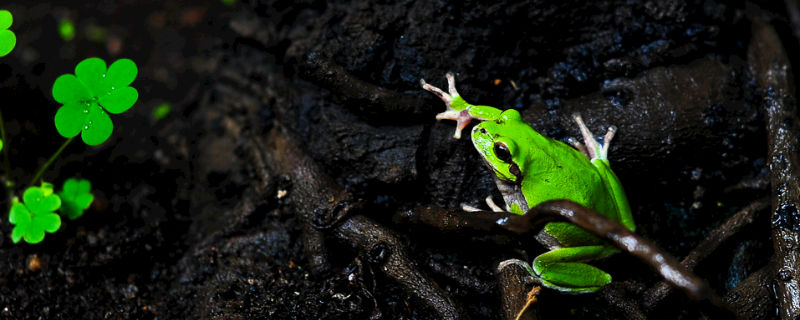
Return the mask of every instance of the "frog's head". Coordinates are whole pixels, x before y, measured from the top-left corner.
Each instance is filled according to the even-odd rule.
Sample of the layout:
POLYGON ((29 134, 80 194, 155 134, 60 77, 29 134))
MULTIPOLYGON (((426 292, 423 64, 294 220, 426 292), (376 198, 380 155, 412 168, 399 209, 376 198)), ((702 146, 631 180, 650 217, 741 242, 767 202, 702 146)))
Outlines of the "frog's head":
POLYGON ((530 127, 522 121, 520 113, 514 109, 509 109, 502 112, 498 119, 485 121, 475 126, 472 131, 472 140, 475 147, 482 156, 486 164, 494 171, 496 178, 507 182, 520 183, 524 174, 521 170, 526 167, 522 161, 526 157, 521 154, 523 150, 519 148, 518 142, 526 134, 530 127))

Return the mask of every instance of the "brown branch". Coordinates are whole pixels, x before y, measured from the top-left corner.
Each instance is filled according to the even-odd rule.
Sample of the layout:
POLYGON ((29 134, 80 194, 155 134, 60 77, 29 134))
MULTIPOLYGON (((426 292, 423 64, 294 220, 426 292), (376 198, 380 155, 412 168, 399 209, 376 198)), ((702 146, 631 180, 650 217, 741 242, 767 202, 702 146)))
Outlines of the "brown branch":
POLYGON ((473 212, 466 213, 460 210, 448 209, 436 206, 425 206, 397 213, 393 218, 394 222, 399 224, 406 223, 418 224, 430 226, 436 228, 438 232, 450 232, 461 233, 470 232, 478 234, 495 233, 507 233, 508 229, 494 223, 499 219, 503 219, 513 215, 506 213, 500 213, 484 211, 472 213, 473 212))
POLYGON ((637 235, 620 224, 576 203, 565 200, 546 201, 531 209, 524 217, 528 217, 530 226, 542 223, 531 221, 539 216, 557 217, 568 221, 598 236, 606 239, 611 243, 649 265, 661 275, 667 282, 681 289, 693 300, 700 302, 708 302, 713 308, 706 311, 721 315, 730 313, 721 300, 704 281, 681 266, 677 260, 659 248, 652 242, 637 235))
POLYGON ((589 209, 567 200, 556 200, 542 203, 521 216, 509 213, 481 212, 460 213, 435 207, 426 207, 404 212, 395 217, 396 221, 430 224, 445 231, 457 231, 510 232, 516 234, 532 235, 548 222, 559 220, 566 220, 602 238, 606 239, 619 248, 653 267, 669 283, 681 289, 693 300, 700 302, 706 302, 712 307, 706 310, 711 314, 723 317, 732 317, 730 312, 720 299, 705 282, 681 266, 675 259, 648 240, 640 237, 618 223, 610 220, 589 209))
MULTIPOLYGON (((288 191, 289 199, 300 214, 302 225, 304 251, 308 258, 311 269, 316 274, 322 274, 328 271, 329 265, 327 257, 327 251, 324 241, 324 233, 314 227, 314 221, 320 219, 319 216, 330 216, 344 208, 349 209, 353 200, 350 194, 342 189, 336 187, 336 183, 328 176, 322 172, 321 168, 304 154, 301 147, 285 133, 281 127, 276 125, 267 138, 267 149, 263 152, 265 160, 273 169, 277 173, 288 178, 291 182, 291 187, 288 191)), ((254 138, 255 143, 262 149, 259 140, 254 138)))
POLYGON ((350 243, 359 251, 360 255, 370 258, 379 265, 382 272, 401 286, 407 294, 416 297, 418 302, 434 313, 436 319, 458 319, 462 316, 461 311, 442 289, 428 277, 421 273, 415 261, 410 259, 402 243, 395 235, 379 224, 363 216, 357 215, 343 221, 332 230, 335 236, 350 243))
POLYGON ((748 49, 748 61, 751 71, 764 95, 763 100, 763 108, 767 124, 768 164, 770 171, 772 194, 772 234, 775 258, 776 293, 778 297, 779 315, 781 319, 794 319, 800 317, 800 269, 800 214, 798 210, 800 204, 800 134, 794 95, 795 90, 788 57, 776 32, 770 25, 756 18, 753 22, 751 43, 748 49))
MULTIPOLYGON (((702 261, 715 251, 718 247, 732 236, 736 234, 744 227, 754 222, 760 213, 766 210, 770 201, 766 198, 762 198, 751 203, 747 206, 739 211, 730 218, 722 225, 711 231, 705 239, 699 244, 681 261, 681 265, 688 270, 693 270, 702 261)), ((643 305, 648 309, 653 309, 667 297, 673 291, 673 287, 669 285, 666 281, 661 281, 645 292, 643 300, 643 305)))
POLYGON ((314 162, 304 154, 301 148, 280 125, 276 125, 270 132, 267 138, 268 149, 265 153, 265 160, 278 174, 288 176, 292 182, 292 187, 287 196, 300 214, 305 238, 304 249, 309 258, 311 266, 322 270, 330 268, 325 253, 324 232, 318 229, 321 224, 331 228, 330 233, 347 243, 378 266, 383 273, 402 287, 408 295, 415 298, 425 309, 430 310, 440 319, 456 319, 461 315, 461 311, 442 289, 428 277, 419 271, 417 264, 410 259, 402 242, 389 230, 366 217, 348 214, 358 207, 349 192, 337 184, 314 162))

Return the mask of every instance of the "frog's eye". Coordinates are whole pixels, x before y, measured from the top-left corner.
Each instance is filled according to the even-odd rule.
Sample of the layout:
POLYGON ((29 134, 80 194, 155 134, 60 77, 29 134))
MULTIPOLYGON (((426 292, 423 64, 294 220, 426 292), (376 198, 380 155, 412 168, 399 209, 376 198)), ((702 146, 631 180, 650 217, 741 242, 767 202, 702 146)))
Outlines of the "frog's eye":
POLYGON ((512 158, 511 154, 506 144, 502 142, 496 142, 494 145, 494 152, 496 157, 502 161, 508 163, 510 163, 512 158))

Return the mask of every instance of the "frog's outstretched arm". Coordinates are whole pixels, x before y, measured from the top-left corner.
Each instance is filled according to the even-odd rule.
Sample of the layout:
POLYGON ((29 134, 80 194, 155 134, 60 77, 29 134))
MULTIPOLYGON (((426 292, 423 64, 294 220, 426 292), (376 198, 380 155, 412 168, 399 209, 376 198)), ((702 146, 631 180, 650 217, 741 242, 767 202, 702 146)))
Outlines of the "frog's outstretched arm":
POLYGON ((454 138, 460 139, 462 130, 470 123, 472 119, 482 120, 494 120, 499 118, 502 110, 490 106, 476 105, 472 105, 468 103, 460 96, 455 87, 455 76, 451 71, 446 74, 448 82, 448 92, 445 92, 437 87, 429 84, 423 79, 419 79, 422 88, 435 94, 446 103, 447 110, 436 115, 436 119, 440 120, 444 119, 457 121, 454 138))

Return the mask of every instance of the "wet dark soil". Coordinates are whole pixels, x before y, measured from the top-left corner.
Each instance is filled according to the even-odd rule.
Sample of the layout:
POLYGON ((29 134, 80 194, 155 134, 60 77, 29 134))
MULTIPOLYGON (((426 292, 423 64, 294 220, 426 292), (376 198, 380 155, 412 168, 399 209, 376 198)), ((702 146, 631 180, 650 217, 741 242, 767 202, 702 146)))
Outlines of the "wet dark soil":
MULTIPOLYGON (((96 148, 74 142, 43 177, 57 184, 74 175, 91 180, 96 199, 88 212, 36 245, 11 243, 8 219, 0 217, 0 319, 429 319, 438 317, 386 273, 381 261, 329 231, 313 230, 326 246, 308 249, 309 223, 303 217, 310 201, 271 159, 267 135, 279 129, 297 142, 294 146, 360 204, 348 214, 368 217, 392 232, 422 273, 433 280, 458 307, 459 316, 480 319, 503 319, 494 270, 499 262, 513 257, 529 261, 545 249, 529 239, 499 239, 491 235, 441 233, 433 228, 399 224, 391 218, 397 213, 427 204, 457 209, 463 203, 478 205, 490 193, 499 199, 494 182, 468 140, 452 140, 453 123, 433 121, 435 113, 445 109, 439 99, 418 87, 420 78, 444 87, 446 71, 456 72, 459 92, 470 102, 519 109, 536 130, 561 141, 579 134, 569 115, 579 111, 596 134, 613 124, 620 128, 609 153, 611 162, 626 189, 640 233, 679 258, 685 256, 708 232, 745 205, 766 195, 766 136, 758 89, 748 68, 747 52, 753 11, 766 15, 792 58, 798 47, 782 3, 694 1, 513 1, 485 2, 381 1, 373 2, 275 1, 240 1, 228 6, 219 1, 128 1, 76 4, 11 0, 0 6, 13 12, 18 43, 11 55, 0 59, 0 102, 7 131, 12 170, 5 174, 19 186, 10 190, 19 195, 40 164, 63 142, 51 120, 58 107, 50 92, 54 79, 86 57, 132 58, 140 68, 134 85, 141 96, 131 111, 114 117, 113 137, 96 148), (72 18, 79 32, 73 41, 63 41, 56 32, 59 19, 72 18), (166 101, 173 109, 165 119, 154 119, 152 111, 166 101), (105 31, 102 40, 91 37, 98 27, 105 31)), ((722 295, 768 263, 773 251, 768 218, 741 231, 696 270, 722 295)), ((572 296, 546 290, 540 298, 541 318, 627 318, 626 311, 595 294, 572 296)), ((642 290, 659 281, 657 274, 629 256, 617 255, 596 264, 620 282, 642 290)), ((697 319, 699 312, 677 293, 647 316, 659 319, 697 319)), ((330 196, 321 190, 308 198, 330 196)))

